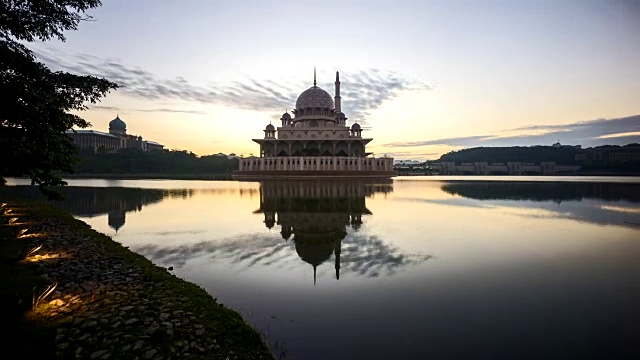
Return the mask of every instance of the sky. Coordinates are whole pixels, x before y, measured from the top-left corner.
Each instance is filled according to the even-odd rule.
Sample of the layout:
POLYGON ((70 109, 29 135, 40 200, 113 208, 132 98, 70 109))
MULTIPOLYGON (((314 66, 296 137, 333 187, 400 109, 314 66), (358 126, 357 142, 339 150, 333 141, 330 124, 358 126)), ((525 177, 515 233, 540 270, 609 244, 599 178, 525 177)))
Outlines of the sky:
POLYGON ((53 69, 101 76, 122 85, 82 114, 94 130, 107 131, 109 121, 119 115, 127 124, 127 132, 164 144, 165 148, 188 150, 200 155, 218 153, 259 154, 259 146, 250 139, 263 137, 263 129, 270 121, 279 126, 281 114, 293 108, 298 95, 312 85, 314 65, 318 74, 318 85, 333 95, 335 71, 340 71, 342 106, 350 124, 356 121, 364 126, 363 136, 375 139, 367 147, 376 156, 388 155, 400 159, 435 159, 449 151, 475 146, 550 145, 554 143, 589 146, 640 142, 640 0, 443 1, 310 1, 103 0, 103 6, 88 13, 95 19, 81 23, 78 30, 65 33, 66 41, 35 42, 28 45, 40 60, 53 69))

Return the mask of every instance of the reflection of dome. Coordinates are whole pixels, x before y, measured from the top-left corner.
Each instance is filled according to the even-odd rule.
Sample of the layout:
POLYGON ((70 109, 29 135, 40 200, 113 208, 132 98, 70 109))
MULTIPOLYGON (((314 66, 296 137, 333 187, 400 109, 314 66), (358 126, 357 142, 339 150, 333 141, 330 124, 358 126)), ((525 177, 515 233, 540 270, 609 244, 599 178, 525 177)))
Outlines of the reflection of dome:
POLYGON ((122 130, 126 130, 126 123, 117 116, 117 117, 109 122, 109 129, 122 130))
POLYGON ((323 239, 302 239, 296 235, 295 242, 295 248, 297 253, 302 260, 314 266, 314 267, 319 265, 330 258, 334 249, 334 242, 323 239))
POLYGON ((335 252, 335 261, 336 279, 339 279, 340 261, 340 254, 341 240, 344 236, 340 235, 338 240, 332 240, 336 237, 337 233, 313 234, 302 234, 297 231, 294 239, 296 252, 301 259, 313 266, 314 274, 314 287, 316 283, 316 272, 317 266, 329 259, 335 252))
POLYGON ((313 108, 323 108, 334 109, 334 102, 332 96, 324 90, 316 86, 313 86, 300 94, 296 102, 296 109, 313 108))

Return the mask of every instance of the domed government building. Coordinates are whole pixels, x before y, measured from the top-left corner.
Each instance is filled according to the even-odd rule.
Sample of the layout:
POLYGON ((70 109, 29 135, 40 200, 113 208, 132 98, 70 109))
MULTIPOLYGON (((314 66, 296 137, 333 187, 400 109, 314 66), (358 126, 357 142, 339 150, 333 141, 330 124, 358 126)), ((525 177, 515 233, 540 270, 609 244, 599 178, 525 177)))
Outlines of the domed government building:
POLYGON ((65 132, 71 138, 79 149, 92 149, 95 153, 99 149, 103 149, 107 152, 113 152, 127 148, 133 148, 145 151, 163 151, 164 145, 153 141, 145 140, 140 136, 127 134, 126 123, 118 116, 109 122, 109 133, 92 130, 69 130, 65 132))
POLYGON ((269 123, 264 130, 264 138, 252 140, 260 145, 260 156, 240 158, 239 169, 232 175, 237 179, 297 178, 320 177, 390 177, 397 174, 393 169, 393 158, 385 157, 376 158, 366 151, 366 145, 374 139, 362 137, 363 128, 357 123, 347 127, 347 118, 341 110, 341 102, 339 73, 336 71, 335 94, 333 98, 329 93, 316 85, 315 70, 313 86, 301 93, 297 99, 292 115, 285 111, 281 118, 282 126, 276 127, 269 123))

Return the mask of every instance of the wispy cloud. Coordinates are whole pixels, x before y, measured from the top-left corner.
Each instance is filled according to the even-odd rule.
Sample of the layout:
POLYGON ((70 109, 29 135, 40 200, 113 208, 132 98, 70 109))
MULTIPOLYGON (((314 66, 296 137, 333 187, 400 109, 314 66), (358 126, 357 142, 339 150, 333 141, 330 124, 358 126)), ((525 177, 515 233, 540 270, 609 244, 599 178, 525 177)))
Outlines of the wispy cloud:
POLYGON ((89 105, 90 109, 94 109, 110 111, 114 112, 114 111, 123 113, 134 112, 154 112, 152 113, 161 112, 175 113, 198 114, 206 114, 206 111, 194 110, 179 109, 163 108, 152 108, 146 109, 126 108, 113 106, 97 105, 89 105))
POLYGON ((431 145, 462 146, 466 147, 479 146, 514 146, 549 145, 558 141, 565 144, 577 144, 585 146, 595 146, 605 144, 621 145, 640 141, 640 136, 636 133, 640 131, 640 115, 616 119, 601 119, 556 125, 535 125, 506 130, 505 132, 523 132, 532 131, 537 133, 531 134, 508 136, 501 134, 491 134, 476 136, 437 139, 420 141, 387 143, 383 146, 389 147, 415 147, 431 145))
POLYGON ((380 152, 383 154, 397 159, 400 158, 411 158, 413 159, 417 157, 429 157, 439 155, 442 153, 434 152, 411 152, 407 151, 405 152, 401 151, 399 152, 380 152))
POLYGON ((151 109, 132 109, 132 111, 139 112, 164 112, 175 113, 196 114, 206 114, 206 112, 205 111, 193 110, 175 109, 163 108, 153 108, 151 109))
MULTIPOLYGON (((53 69, 79 74, 85 74, 103 77, 115 82, 122 87, 118 90, 126 94, 150 100, 179 100, 226 106, 236 108, 260 111, 273 111, 280 112, 284 109, 291 108, 299 94, 310 85, 281 81, 245 78, 227 83, 211 83, 205 86, 199 85, 181 77, 170 79, 160 77, 137 66, 126 64, 117 59, 106 59, 87 54, 67 54, 53 48, 43 46, 33 49, 38 58, 53 69)), ((376 69, 367 69, 343 75, 342 93, 345 112, 350 119, 365 123, 371 112, 379 108, 382 104, 395 98, 404 92, 424 91, 432 88, 417 80, 407 78, 393 72, 376 69)), ((333 89, 333 83, 321 85, 327 90, 333 89)), ((171 109, 161 109, 167 111, 171 109)))
POLYGON ((442 145, 459 146, 463 146, 473 142, 481 141, 485 139, 491 138, 493 136, 468 136, 470 137, 465 137, 447 138, 431 140, 420 141, 406 142, 399 142, 384 144, 384 146, 393 147, 411 147, 431 145, 442 145))
POLYGON ((113 106, 99 105, 90 105, 90 108, 93 109, 109 111, 113 112, 116 111, 118 112, 124 110, 120 107, 113 106))

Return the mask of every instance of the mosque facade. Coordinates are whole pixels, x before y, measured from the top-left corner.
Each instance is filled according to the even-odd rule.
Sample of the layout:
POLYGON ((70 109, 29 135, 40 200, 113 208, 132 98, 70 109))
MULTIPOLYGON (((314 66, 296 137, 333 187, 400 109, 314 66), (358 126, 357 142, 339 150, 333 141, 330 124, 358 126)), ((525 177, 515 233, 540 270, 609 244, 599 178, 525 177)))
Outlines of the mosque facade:
POLYGON ((68 130, 66 133, 74 142, 79 149, 91 149, 95 152, 102 148, 107 152, 113 152, 127 148, 133 148, 145 151, 163 151, 164 145, 153 141, 145 140, 140 136, 127 134, 126 123, 118 116, 109 122, 109 133, 92 130, 80 129, 82 130, 68 130))
POLYGON ((255 178, 259 179, 270 178, 343 177, 390 177, 397 174, 393 169, 393 157, 374 157, 372 153, 366 151, 366 145, 374 139, 362 137, 362 127, 357 122, 348 127, 347 118, 341 109, 341 102, 339 73, 336 71, 335 94, 333 98, 329 93, 316 85, 315 70, 313 86, 301 93, 297 99, 292 115, 285 111, 281 118, 281 126, 277 127, 269 123, 264 130, 264 138, 252 140, 260 146, 259 156, 240 158, 239 169, 232 175, 238 179, 255 178))

